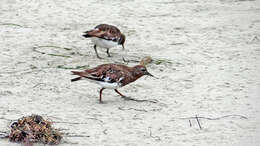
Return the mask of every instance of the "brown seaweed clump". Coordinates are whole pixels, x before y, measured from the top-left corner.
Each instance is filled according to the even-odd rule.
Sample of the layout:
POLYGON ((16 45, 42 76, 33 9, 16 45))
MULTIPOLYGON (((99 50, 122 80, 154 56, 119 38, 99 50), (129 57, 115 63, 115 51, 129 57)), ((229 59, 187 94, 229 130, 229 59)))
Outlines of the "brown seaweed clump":
POLYGON ((37 115, 30 115, 32 116, 23 117, 14 122, 10 125, 11 131, 9 135, 9 140, 15 142, 30 143, 41 142, 45 144, 49 144, 51 145, 56 144, 56 145, 60 143, 62 137, 60 133, 56 130, 52 128, 51 124, 53 123, 49 121, 42 118, 44 117, 37 115))

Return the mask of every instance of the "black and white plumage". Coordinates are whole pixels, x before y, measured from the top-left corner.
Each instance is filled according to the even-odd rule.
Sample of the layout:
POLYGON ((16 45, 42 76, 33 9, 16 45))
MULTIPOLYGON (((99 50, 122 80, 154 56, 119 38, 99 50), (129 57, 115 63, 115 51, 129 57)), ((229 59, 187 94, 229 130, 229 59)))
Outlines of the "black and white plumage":
POLYGON ((93 29, 85 32, 83 36, 87 38, 91 38, 91 39, 94 44, 94 49, 96 54, 98 58, 101 58, 98 54, 96 47, 106 48, 108 57, 112 57, 111 56, 109 52, 109 49, 118 45, 122 45, 122 46, 124 50, 125 36, 125 35, 121 33, 121 31, 116 27, 112 25, 104 24, 100 24, 93 29))

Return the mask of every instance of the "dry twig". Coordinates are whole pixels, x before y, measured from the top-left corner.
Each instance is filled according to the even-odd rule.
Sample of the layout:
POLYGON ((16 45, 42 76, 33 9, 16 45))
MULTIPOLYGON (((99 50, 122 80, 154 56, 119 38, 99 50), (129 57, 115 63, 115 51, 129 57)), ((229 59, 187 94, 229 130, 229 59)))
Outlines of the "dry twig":
POLYGON ((223 118, 232 117, 238 117, 242 119, 249 119, 247 117, 240 115, 236 115, 232 114, 234 115, 227 115, 215 118, 212 118, 199 116, 195 117, 197 116, 193 117, 179 118, 180 119, 196 119, 197 118, 211 120, 219 120, 223 118))
POLYGON ((149 112, 146 110, 142 109, 128 108, 127 109, 122 107, 118 107, 119 110, 133 110, 143 112, 149 112))
POLYGON ((191 127, 192 127, 191 120, 189 120, 190 126, 191 127))
POLYGON ((22 27, 24 27, 22 25, 11 23, 1 23, 0 25, 15 26, 22 27))
POLYGON ((197 116, 196 114, 196 117, 195 117, 200 129, 202 129, 201 125, 197 116))
POLYGON ((201 117, 200 117, 196 115, 195 117, 192 117, 180 118, 177 119, 189 119, 189 123, 191 128, 192 126, 190 118, 191 119, 196 119, 196 120, 198 124, 200 129, 202 129, 202 127, 199 120, 200 119, 214 120, 218 120, 229 117, 240 117, 242 119, 249 119, 247 117, 240 115, 228 115, 215 118, 201 117))
POLYGON ((71 135, 67 134, 69 135, 64 135, 64 137, 91 137, 88 135, 71 135))
POLYGON ((149 128, 149 136, 155 139, 156 140, 160 141, 162 139, 158 136, 153 136, 151 128, 149 128))
POLYGON ((73 49, 64 47, 52 46, 36 46, 38 47, 33 47, 33 51, 38 52, 36 53, 44 54, 52 56, 56 56, 60 57, 71 58, 71 56, 64 55, 60 54, 47 53, 37 50, 39 48, 51 48, 49 47, 54 48, 55 48, 67 50, 71 50, 73 49))
POLYGON ((106 129, 102 131, 104 132, 103 133, 106 135, 107 135, 107 131, 109 130, 106 129))
MULTIPOLYGON (((58 121, 53 121, 53 123, 59 123, 72 124, 84 124, 82 125, 87 124, 89 123, 85 122, 72 122, 58 121)), ((101 124, 104 123, 102 120, 95 118, 86 118, 84 119, 89 119, 99 121, 101 124)))

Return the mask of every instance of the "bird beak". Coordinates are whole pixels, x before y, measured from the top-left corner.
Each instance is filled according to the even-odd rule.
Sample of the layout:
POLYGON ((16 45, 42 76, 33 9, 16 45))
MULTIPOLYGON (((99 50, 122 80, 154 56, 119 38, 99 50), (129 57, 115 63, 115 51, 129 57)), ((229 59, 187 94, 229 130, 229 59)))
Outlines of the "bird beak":
POLYGON ((153 77, 157 79, 160 79, 156 77, 151 74, 152 73, 147 72, 146 75, 153 77))
POLYGON ((124 51, 125 49, 124 44, 122 44, 122 47, 124 51))

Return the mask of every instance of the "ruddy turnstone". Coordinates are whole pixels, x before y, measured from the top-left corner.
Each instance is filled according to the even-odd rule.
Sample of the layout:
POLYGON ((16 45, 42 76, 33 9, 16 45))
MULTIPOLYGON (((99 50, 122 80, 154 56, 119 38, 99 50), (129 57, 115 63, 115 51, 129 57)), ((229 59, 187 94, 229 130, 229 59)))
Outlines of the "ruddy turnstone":
POLYGON ((112 57, 111 56, 109 52, 109 49, 118 45, 122 45, 123 50, 124 50, 125 36, 126 35, 122 34, 118 28, 114 26, 106 24, 99 24, 101 25, 97 25, 94 29, 84 32, 86 34, 82 35, 87 38, 91 38, 91 39, 94 44, 94 49, 96 54, 98 58, 101 58, 98 54, 96 47, 106 48, 108 57, 112 57))
POLYGON ((129 67, 124 65, 114 64, 103 64, 94 68, 85 70, 85 71, 80 72, 76 71, 72 71, 73 75, 78 75, 79 77, 70 80, 73 82, 76 81, 83 79, 88 79, 93 81, 100 85, 101 85, 99 101, 102 103, 102 91, 105 89, 114 89, 114 91, 124 98, 126 98, 127 97, 120 93, 117 89, 126 85, 132 82, 133 82, 144 75, 148 75, 154 77, 153 75, 148 72, 145 66, 141 65, 137 65, 133 67, 129 67))

